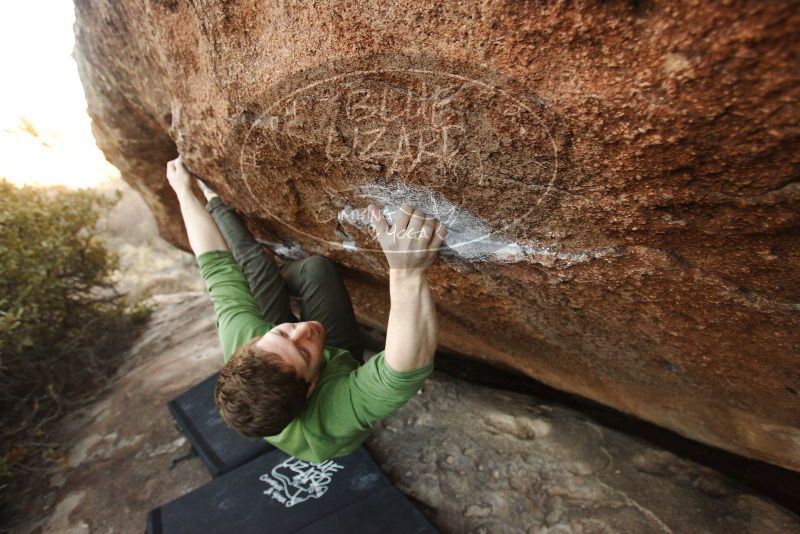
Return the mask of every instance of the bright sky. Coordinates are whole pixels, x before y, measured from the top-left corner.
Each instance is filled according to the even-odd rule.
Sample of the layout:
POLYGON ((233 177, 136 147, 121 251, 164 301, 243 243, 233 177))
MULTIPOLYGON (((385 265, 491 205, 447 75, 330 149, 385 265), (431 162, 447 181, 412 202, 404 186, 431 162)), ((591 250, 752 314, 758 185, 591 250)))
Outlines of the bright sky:
POLYGON ((9 1, 0 3, 0 71, 3 79, 0 85, 0 176, 18 184, 64 184, 71 187, 85 187, 94 185, 118 174, 117 170, 106 161, 93 138, 84 95, 75 63, 71 56, 74 40, 73 32, 74 8, 70 0, 24 0, 15 2, 9 1), (26 121, 33 128, 25 128, 26 121))

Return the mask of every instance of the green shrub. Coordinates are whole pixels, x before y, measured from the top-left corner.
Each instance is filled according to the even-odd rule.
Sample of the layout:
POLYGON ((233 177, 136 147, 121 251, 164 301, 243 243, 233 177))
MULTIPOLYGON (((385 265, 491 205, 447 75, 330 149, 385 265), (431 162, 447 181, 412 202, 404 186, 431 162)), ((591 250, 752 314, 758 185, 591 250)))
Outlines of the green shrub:
POLYGON ((95 235, 98 218, 118 201, 88 190, 72 191, 61 189, 18 188, 4 180, 0 180, 0 408, 3 429, 0 454, 0 477, 13 475, 27 465, 39 465, 52 459, 52 449, 40 447, 53 422, 68 409, 80 404, 107 383, 120 360, 120 353, 131 340, 136 325, 146 321, 150 311, 147 307, 130 305, 114 288, 112 277, 118 266, 118 257, 95 235))

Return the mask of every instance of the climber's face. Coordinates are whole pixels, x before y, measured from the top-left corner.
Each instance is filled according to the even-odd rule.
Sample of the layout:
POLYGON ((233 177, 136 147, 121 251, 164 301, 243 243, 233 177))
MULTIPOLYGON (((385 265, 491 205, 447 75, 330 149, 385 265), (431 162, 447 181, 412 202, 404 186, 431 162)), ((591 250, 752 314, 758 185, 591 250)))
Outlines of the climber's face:
POLYGON ((298 375, 302 377, 313 386, 309 390, 309 395, 317 381, 322 363, 322 354, 325 346, 326 334, 324 326, 319 321, 306 321, 297 323, 290 322, 279 324, 265 334, 256 342, 256 346, 263 350, 276 353, 297 370, 298 375))

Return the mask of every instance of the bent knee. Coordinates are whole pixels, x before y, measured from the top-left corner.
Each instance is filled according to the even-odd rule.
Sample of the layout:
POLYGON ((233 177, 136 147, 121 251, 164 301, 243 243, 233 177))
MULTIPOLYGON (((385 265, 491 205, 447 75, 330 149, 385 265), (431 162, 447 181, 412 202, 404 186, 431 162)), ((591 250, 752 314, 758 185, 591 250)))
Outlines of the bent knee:
POLYGON ((304 262, 301 270, 306 274, 316 275, 317 274, 328 276, 334 275, 338 275, 338 269, 336 263, 326 257, 319 255, 315 255, 306 259, 304 262))

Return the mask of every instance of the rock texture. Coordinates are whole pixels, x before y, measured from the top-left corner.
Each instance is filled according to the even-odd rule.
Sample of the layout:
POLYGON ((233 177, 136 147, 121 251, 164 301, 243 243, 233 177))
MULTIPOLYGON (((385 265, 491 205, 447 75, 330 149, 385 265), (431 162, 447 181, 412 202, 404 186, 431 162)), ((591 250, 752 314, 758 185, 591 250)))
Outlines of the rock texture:
POLYGON ((76 1, 76 56, 100 148, 147 201, 165 238, 183 248, 187 245, 176 202, 163 176, 164 162, 178 153, 247 218, 262 239, 334 258, 343 265, 360 321, 385 327, 389 307, 385 261, 354 212, 372 202, 395 204, 405 197, 444 220, 451 230, 448 248, 429 275, 441 318, 441 346, 526 373, 556 387, 594 399, 709 444, 800 471, 800 266, 798 155, 800 12, 796 3, 606 2, 602 3, 353 1, 288 2, 199 0, 76 1))
MULTIPOLYGON (((736 533, 793 532, 800 529, 800 517, 753 490, 739 485, 719 472, 680 457, 640 439, 609 428, 576 411, 541 399, 480 387, 435 372, 418 395, 399 412, 378 426, 366 445, 387 474, 443 532, 531 533, 660 532, 736 533)), ((211 477, 173 422, 164 403, 219 369, 221 361, 211 305, 205 293, 177 293, 155 296, 157 308, 149 325, 129 354, 110 391, 95 404, 69 416, 59 428, 59 443, 71 444, 63 468, 52 475, 48 490, 29 497, 27 519, 12 530, 21 534, 60 532, 142 532, 147 512, 206 483, 211 477)))
POLYGON ((438 373, 419 394, 370 438, 369 446, 385 470, 402 491, 427 507, 430 518, 446 532, 526 533, 586 533, 771 532, 792 531, 800 527, 800 517, 775 507, 717 472, 642 441, 603 426, 573 410, 534 398, 476 386, 438 373))

